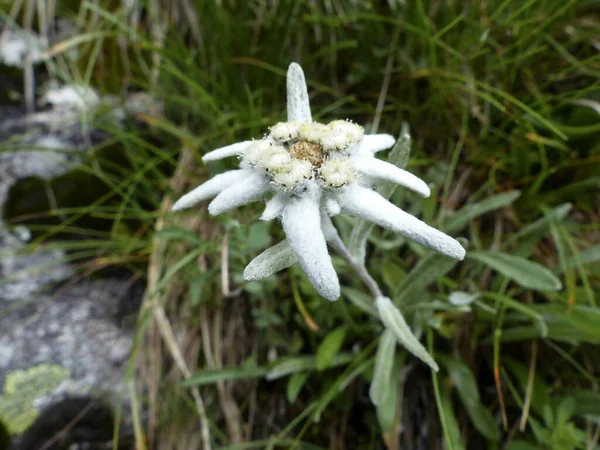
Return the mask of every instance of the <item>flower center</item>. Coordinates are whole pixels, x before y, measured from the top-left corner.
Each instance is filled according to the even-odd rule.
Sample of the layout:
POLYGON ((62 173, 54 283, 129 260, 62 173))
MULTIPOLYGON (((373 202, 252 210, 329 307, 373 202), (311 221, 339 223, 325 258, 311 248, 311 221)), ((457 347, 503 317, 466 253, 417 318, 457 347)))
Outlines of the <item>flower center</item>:
POLYGON ((308 142, 306 141, 298 141, 290 146, 288 149, 289 154, 294 158, 308 161, 315 167, 321 167, 325 156, 325 153, 322 145, 308 142))

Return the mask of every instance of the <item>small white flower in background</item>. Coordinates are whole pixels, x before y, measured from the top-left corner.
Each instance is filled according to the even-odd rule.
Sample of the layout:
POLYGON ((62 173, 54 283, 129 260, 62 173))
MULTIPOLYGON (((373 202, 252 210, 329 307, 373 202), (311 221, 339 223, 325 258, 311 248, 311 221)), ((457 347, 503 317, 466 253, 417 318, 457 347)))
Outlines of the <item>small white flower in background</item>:
POLYGON ((41 41, 37 34, 20 30, 16 31, 10 30, 0 36, 0 63, 12 67, 23 68, 25 64, 25 60, 28 55, 32 64, 36 64, 43 61, 43 51, 41 41))
POLYGON ((188 208, 199 202, 217 196, 207 207, 212 215, 217 215, 236 207, 269 197, 261 220, 281 219, 287 239, 264 252, 249 264, 244 273, 245 280, 254 280, 268 276, 298 261, 319 293, 330 300, 336 300, 340 294, 339 282, 327 249, 327 240, 337 236, 329 218, 341 212, 362 217, 450 257, 462 260, 466 251, 457 241, 398 208, 372 189, 373 179, 382 179, 392 181, 424 197, 430 196, 430 190, 426 183, 412 174, 389 163, 375 158, 375 153, 394 146, 395 138, 386 134, 365 135, 362 127, 347 120, 336 120, 327 124, 313 123, 304 75, 300 66, 292 62, 287 73, 288 121, 275 124, 262 139, 237 143, 210 152, 202 158, 206 162, 234 156, 240 156, 240 169, 219 174, 179 199, 173 207, 173 212, 188 208))
POLYGON ((41 104, 48 104, 55 108, 62 108, 80 111, 90 110, 96 107, 101 101, 99 94, 92 88, 82 85, 63 85, 65 86, 55 87, 48 89, 41 99, 41 104))

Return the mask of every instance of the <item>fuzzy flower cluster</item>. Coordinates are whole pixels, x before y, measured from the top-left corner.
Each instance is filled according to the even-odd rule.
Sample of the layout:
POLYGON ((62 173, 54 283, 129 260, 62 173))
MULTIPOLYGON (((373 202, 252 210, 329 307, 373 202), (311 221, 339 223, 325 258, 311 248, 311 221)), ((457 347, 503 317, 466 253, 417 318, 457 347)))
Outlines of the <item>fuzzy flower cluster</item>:
POLYGON ((280 122, 270 128, 270 133, 265 138, 250 145, 243 153, 242 162, 256 168, 263 169, 270 178, 272 186, 284 191, 293 190, 307 180, 316 179, 324 186, 334 188, 356 181, 356 172, 348 158, 350 149, 362 140, 364 131, 362 127, 344 120, 337 120, 325 125, 318 123, 280 122))
POLYGON ((214 197, 208 208, 211 215, 217 215, 237 207, 263 199, 267 201, 261 220, 280 220, 286 235, 286 240, 265 251, 249 264, 244 273, 245 280, 260 279, 299 262, 313 285, 321 295, 332 301, 340 296, 339 282, 328 252, 327 241, 338 235, 331 223, 330 217, 343 213, 364 218, 450 257, 463 260, 465 252, 460 243, 442 232, 431 227, 392 204, 371 188, 377 179, 392 181, 424 197, 430 196, 430 190, 426 183, 412 174, 392 164, 376 158, 376 153, 394 146, 395 138, 386 134, 366 135, 362 127, 345 120, 336 120, 327 124, 312 122, 304 75, 299 65, 291 64, 288 73, 288 121, 275 124, 263 139, 240 142, 210 152, 202 158, 206 162, 234 156, 240 156, 240 168, 217 175, 179 199, 173 207, 174 211, 191 207, 201 201, 214 197))

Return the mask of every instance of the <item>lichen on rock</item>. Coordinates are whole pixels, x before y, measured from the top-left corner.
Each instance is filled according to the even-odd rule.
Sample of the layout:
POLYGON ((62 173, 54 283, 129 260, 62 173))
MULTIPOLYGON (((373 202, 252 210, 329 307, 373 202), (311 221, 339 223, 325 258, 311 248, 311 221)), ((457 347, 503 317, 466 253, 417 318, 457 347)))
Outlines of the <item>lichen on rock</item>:
POLYGON ((37 418, 39 411, 35 404, 36 400, 53 391, 65 380, 69 378, 70 370, 55 364, 42 363, 38 365, 34 365, 24 370, 7 371, 5 379, 3 393, 0 397, 0 414, 12 434, 19 434, 25 431, 37 418))

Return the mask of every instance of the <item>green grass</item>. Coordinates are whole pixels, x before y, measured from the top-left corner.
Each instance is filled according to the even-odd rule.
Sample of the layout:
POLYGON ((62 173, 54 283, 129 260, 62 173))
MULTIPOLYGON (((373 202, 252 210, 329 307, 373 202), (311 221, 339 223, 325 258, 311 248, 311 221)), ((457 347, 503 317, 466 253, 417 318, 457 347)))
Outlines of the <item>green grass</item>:
MULTIPOLYGON (((165 116, 140 116, 149 126, 113 131, 125 161, 102 155, 83 170, 108 188, 87 207, 60 205, 64 220, 39 227, 38 244, 90 216, 104 218, 102 230, 77 231, 83 237, 69 255, 82 260, 82 271, 113 264, 147 277, 146 267, 156 270, 151 298, 164 305, 173 326, 195 350, 183 349, 185 361, 194 374, 187 382, 169 364, 173 349, 160 343, 152 313, 140 315, 137 352, 164 361, 136 381, 158 397, 158 404, 143 395, 140 400, 156 417, 143 425, 148 442, 178 442, 176 448, 192 448, 202 434, 190 388, 195 385, 203 399, 214 448, 410 448, 409 442, 444 448, 587 449, 598 448, 600 308, 599 194, 600 178, 600 61, 598 37, 600 10, 595 2, 554 0, 441 2, 420 0, 390 8, 386 2, 305 1, 195 2, 197 21, 186 14, 170 18, 168 10, 154 16, 153 3, 135 6, 146 14, 136 27, 117 5, 105 10, 88 1, 81 4, 82 17, 99 19, 86 25, 81 33, 104 33, 104 39, 78 42, 82 58, 59 75, 117 94, 124 88, 147 90, 164 103, 165 116), (279 225, 258 222, 259 204, 212 219, 203 206, 176 218, 160 207, 164 197, 172 199, 209 176, 234 165, 235 161, 203 165, 199 157, 213 148, 264 134, 268 126, 285 118, 285 72, 291 60, 302 64, 316 119, 349 118, 372 130, 399 135, 403 123, 409 124, 413 146, 408 168, 433 185, 432 198, 420 200, 396 190, 394 202, 427 222, 469 242, 466 261, 456 264, 376 228, 369 240, 367 268, 402 311, 413 331, 425 341, 442 369, 432 377, 426 367, 399 347, 392 353, 395 400, 374 407, 367 396, 382 326, 373 316, 372 300, 341 259, 333 258, 345 291, 340 301, 332 304, 317 296, 301 271, 295 267, 263 282, 244 283, 242 269, 260 251, 283 236, 279 225), (223 295, 220 276, 225 234, 232 296, 223 295), (191 159, 180 169, 177 189, 168 180, 175 173, 182 150, 191 159), (127 43, 124 63, 115 36, 127 43), (252 443, 233 446, 235 438, 252 443), (556 291, 555 276, 563 287, 556 291)), ((352 219, 340 217, 336 223, 345 241, 352 234, 352 219)), ((170 11, 182 11, 184 2, 172 1, 170 11)))

